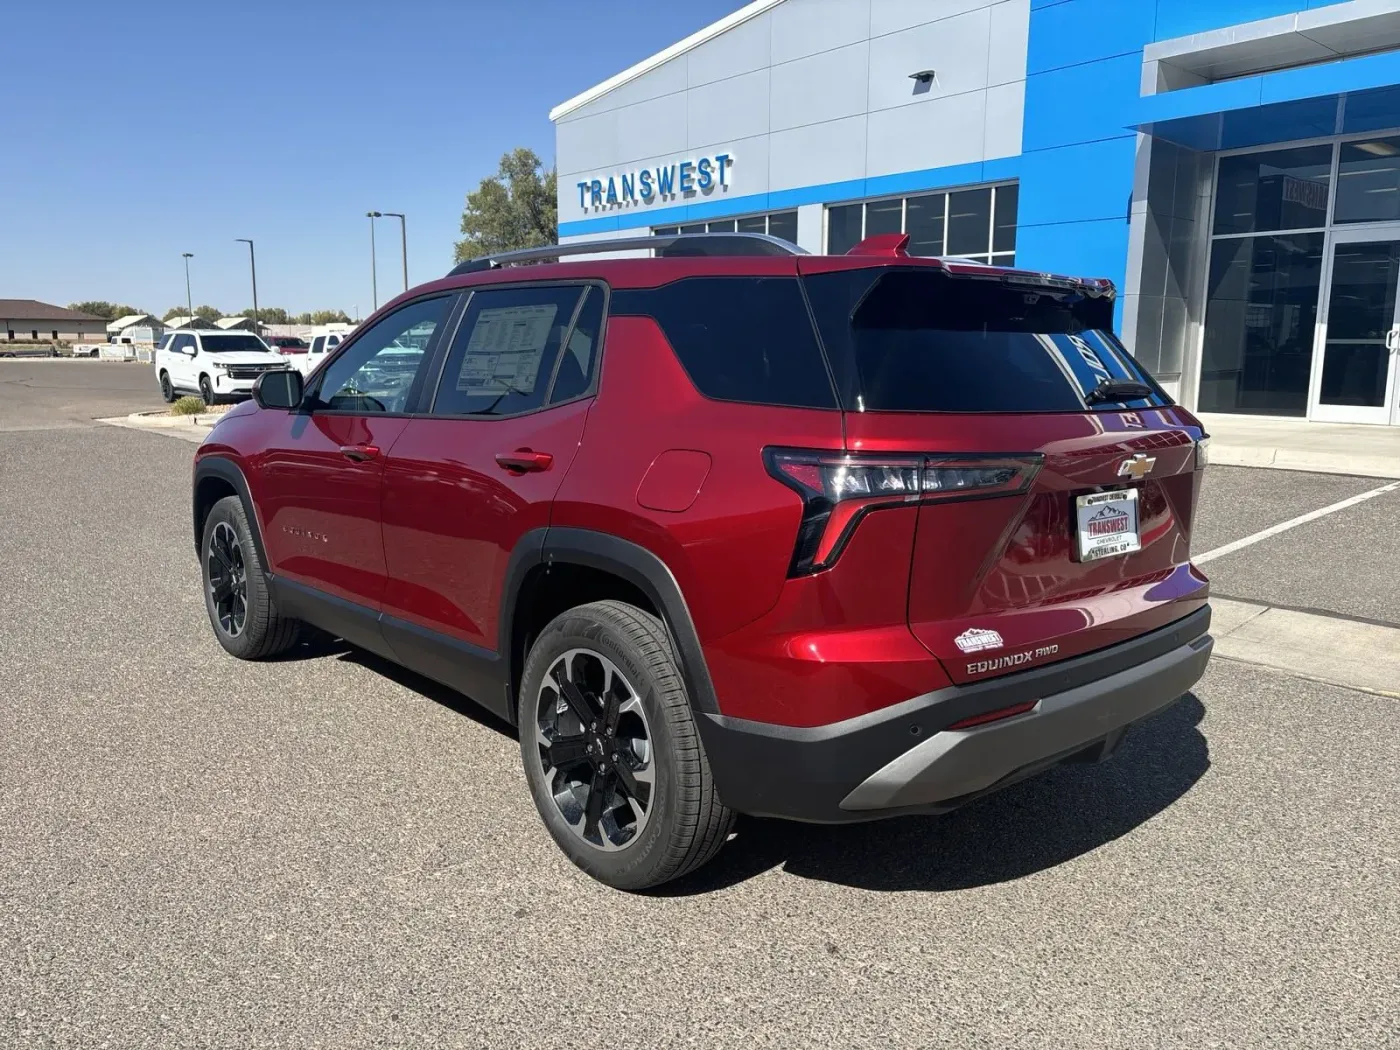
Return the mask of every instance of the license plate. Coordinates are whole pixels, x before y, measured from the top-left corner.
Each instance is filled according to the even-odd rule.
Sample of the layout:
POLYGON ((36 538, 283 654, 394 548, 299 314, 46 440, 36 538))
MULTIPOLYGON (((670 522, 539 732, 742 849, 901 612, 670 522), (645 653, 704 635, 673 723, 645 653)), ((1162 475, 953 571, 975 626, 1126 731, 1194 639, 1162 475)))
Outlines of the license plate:
POLYGON ((1138 489, 1127 489, 1076 496, 1077 549, 1080 562, 1086 562, 1140 550, 1138 489))

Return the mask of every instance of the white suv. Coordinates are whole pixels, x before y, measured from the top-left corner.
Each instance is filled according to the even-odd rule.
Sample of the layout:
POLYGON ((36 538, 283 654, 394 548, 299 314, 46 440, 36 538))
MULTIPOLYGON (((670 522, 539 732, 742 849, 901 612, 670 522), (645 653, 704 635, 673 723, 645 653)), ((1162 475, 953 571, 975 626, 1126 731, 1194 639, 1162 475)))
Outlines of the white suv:
POLYGON ((255 381, 263 372, 289 368, 287 359, 271 350, 257 335, 245 332, 194 330, 166 333, 154 355, 154 367, 163 398, 169 403, 185 392, 197 394, 209 405, 222 396, 250 395, 255 381))

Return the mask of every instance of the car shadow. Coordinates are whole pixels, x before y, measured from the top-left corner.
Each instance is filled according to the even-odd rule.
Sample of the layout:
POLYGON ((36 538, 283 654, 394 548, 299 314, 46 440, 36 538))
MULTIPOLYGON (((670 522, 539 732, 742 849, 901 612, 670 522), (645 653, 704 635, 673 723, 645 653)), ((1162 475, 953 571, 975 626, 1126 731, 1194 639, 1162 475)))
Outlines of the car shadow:
MULTIPOLYGON (((1003 883, 1060 865, 1122 837, 1164 810, 1189 791, 1210 767, 1207 739, 1199 729, 1206 707, 1190 692, 1168 708, 1130 730, 1116 753, 1103 764, 1063 764, 942 816, 901 818, 847 825, 817 825, 740 816, 732 839, 712 862, 691 875, 648 891, 659 898, 695 896, 729 888, 778 867, 788 874, 867 890, 945 892, 1003 883)), ((493 731, 515 740, 515 728, 462 694, 381 657, 328 636, 315 636, 281 658, 292 661, 330 656, 362 666, 493 731)))
POLYGON ((303 641, 286 652, 273 657, 273 661, 295 662, 332 657, 345 662, 354 663, 395 682, 405 688, 485 727, 513 739, 518 735, 513 726, 459 692, 332 635, 314 629, 309 631, 303 641))
POLYGON ((1003 883, 1060 865, 1129 833, 1186 794, 1210 766, 1207 742, 1199 727, 1206 710, 1194 693, 1130 730, 1114 757, 1098 765, 1062 765, 942 816, 901 818, 851 825, 807 825, 777 820, 740 817, 735 835, 714 861, 687 877, 651 891, 658 896, 693 896, 727 888, 778 867, 792 875, 875 891, 953 891, 1003 883))

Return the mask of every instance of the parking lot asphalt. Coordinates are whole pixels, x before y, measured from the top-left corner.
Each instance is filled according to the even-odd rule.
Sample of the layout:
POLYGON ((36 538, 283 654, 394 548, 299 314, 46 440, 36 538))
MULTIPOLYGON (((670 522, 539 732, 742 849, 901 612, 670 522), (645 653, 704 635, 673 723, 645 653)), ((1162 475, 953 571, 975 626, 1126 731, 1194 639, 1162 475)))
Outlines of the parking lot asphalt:
MULTIPOLYGON (((189 443, 93 424, 92 418, 142 408, 143 388, 67 392, 41 383, 17 390, 27 420, 63 412, 63 431, 16 426, 7 394, 0 407, 0 675, 0 1046, 224 1047, 533 1046, 1383 1047, 1400 1045, 1400 703, 1218 659, 1194 692, 1133 733, 1110 764, 1061 768, 942 817, 833 828, 744 819, 715 864, 653 896, 620 896, 580 875, 550 843, 529 800, 514 738, 461 697, 355 651, 329 645, 263 665, 233 661, 215 644, 204 614, 188 517, 189 443)), ((1224 543, 1374 486, 1371 480, 1214 468, 1207 475, 1195 550, 1224 543)), ((1319 546, 1361 543, 1394 511, 1376 500, 1211 562, 1212 579, 1252 581, 1240 558, 1263 556, 1273 578, 1304 574, 1319 546), (1381 518, 1352 526, 1344 515, 1374 507, 1381 518)), ((150 378, 141 365, 19 362, 0 367, 97 368, 150 378)))
MULTIPOLYGON (((1313 610, 1400 626, 1400 489, 1304 524, 1209 562, 1203 568, 1212 581, 1212 594, 1298 609, 1313 610)), ((1214 466, 1206 472, 1191 546, 1197 555, 1249 536, 1280 522, 1315 511, 1387 484, 1378 479, 1214 466)))
MULTIPOLYGON (((559 854, 537 821, 510 733, 454 694, 353 651, 329 645, 264 665, 235 662, 216 645, 205 620, 188 520, 190 445, 155 434, 97 428, 0 433, 5 483, 0 550, 0 1046, 533 1046, 1379 1047, 1400 1045, 1400 812, 1400 703, 1219 660, 1191 695, 1134 732, 1110 764, 1060 768, 947 816, 834 829, 746 819, 715 863, 655 896, 623 896, 589 881, 559 854)), ((1283 507, 1277 521, 1313 507, 1283 507)))
POLYGON ((150 364, 82 359, 0 359, 0 431, 51 429, 91 426, 96 419, 164 407, 150 364))

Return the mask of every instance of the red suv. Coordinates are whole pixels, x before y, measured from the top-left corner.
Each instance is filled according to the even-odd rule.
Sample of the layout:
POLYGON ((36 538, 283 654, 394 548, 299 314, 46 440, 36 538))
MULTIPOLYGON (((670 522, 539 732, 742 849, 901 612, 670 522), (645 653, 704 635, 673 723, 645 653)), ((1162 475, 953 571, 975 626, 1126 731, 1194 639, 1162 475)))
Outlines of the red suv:
POLYGON ((292 370, 262 375, 253 401, 227 413, 197 452, 192 515, 210 619, 224 649, 248 660, 286 651, 308 623, 459 690, 517 727, 528 782, 547 830, 573 861, 596 879, 626 890, 656 885, 705 863, 726 840, 735 812, 830 823, 948 810, 1062 761, 1106 758, 1131 725, 1176 700, 1202 676, 1211 650, 1207 580, 1189 561, 1189 539, 1207 446, 1200 422, 1173 402, 1112 336, 1112 284, 906 255, 904 235, 872 237, 844 257, 818 257, 762 235, 692 234, 545 248, 472 261, 384 306, 307 379, 292 370), (597 254, 648 249, 647 258, 597 254))

